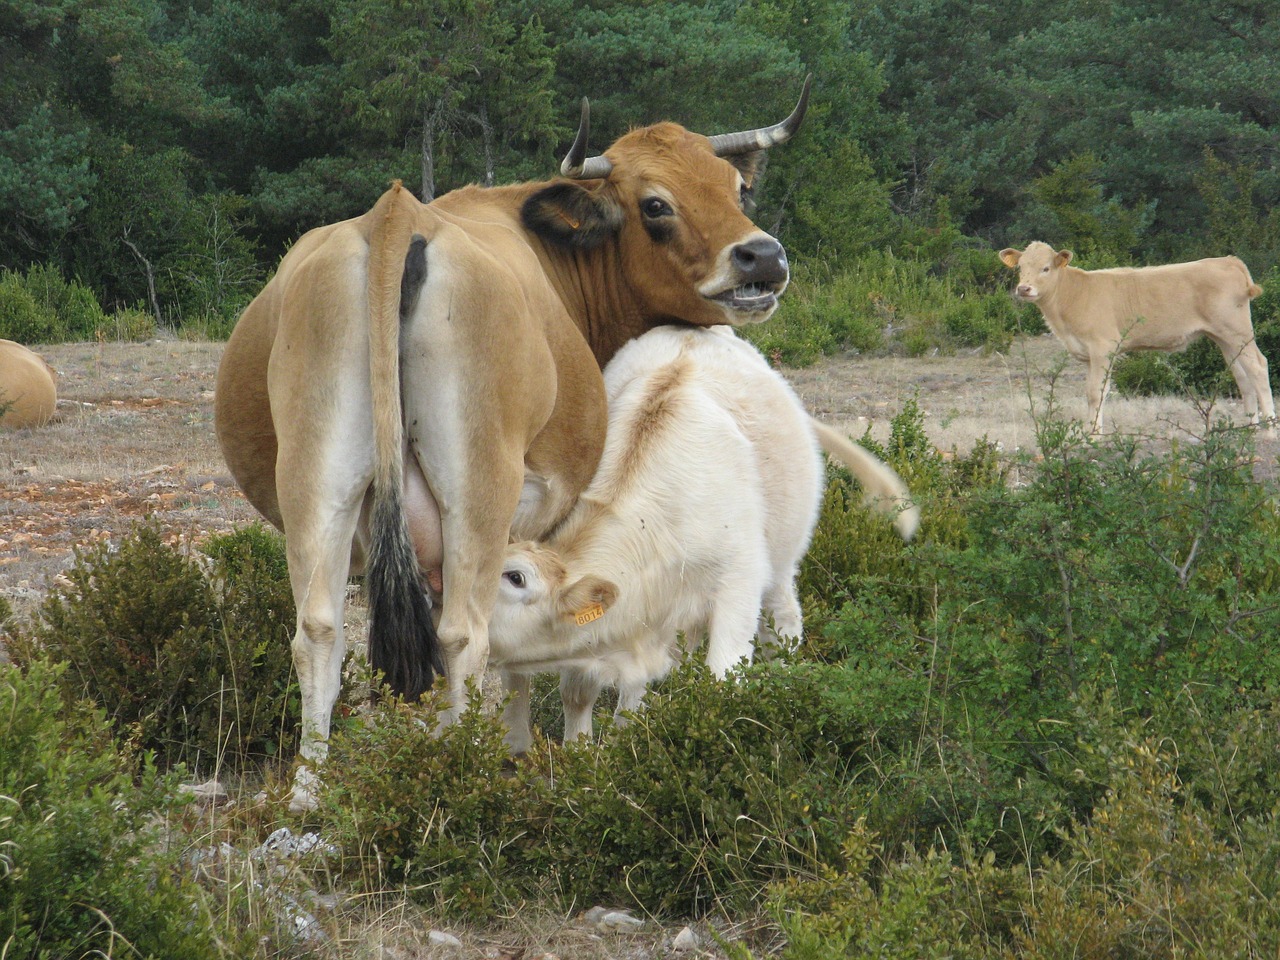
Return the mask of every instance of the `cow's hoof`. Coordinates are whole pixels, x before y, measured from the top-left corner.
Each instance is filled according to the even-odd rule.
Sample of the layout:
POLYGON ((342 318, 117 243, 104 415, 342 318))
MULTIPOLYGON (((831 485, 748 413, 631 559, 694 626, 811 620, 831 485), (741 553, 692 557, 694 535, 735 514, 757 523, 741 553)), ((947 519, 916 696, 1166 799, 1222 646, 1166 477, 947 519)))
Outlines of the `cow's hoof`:
POLYGON ((307 766, 299 766, 295 772, 293 785, 288 809, 291 814, 301 814, 313 811, 319 806, 316 795, 319 785, 319 779, 307 766))

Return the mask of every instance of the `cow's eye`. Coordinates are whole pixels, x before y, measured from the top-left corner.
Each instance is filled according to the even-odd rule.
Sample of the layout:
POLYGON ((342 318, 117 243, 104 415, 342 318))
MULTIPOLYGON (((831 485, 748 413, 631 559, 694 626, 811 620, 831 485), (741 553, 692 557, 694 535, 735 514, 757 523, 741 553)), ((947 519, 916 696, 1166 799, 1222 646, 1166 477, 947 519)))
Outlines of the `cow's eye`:
POLYGON ((1050 267, 1046 265, 1046 266, 1042 268, 1042 273, 1047 273, 1050 271, 1050 267))
POLYGON ((650 197, 645 199, 641 203, 641 209, 643 213, 647 218, 654 219, 671 215, 673 211, 670 205, 664 200, 658 197, 650 197))
POLYGON ((504 571, 504 578, 514 587, 518 589, 524 588, 526 582, 524 574, 521 571, 504 571))

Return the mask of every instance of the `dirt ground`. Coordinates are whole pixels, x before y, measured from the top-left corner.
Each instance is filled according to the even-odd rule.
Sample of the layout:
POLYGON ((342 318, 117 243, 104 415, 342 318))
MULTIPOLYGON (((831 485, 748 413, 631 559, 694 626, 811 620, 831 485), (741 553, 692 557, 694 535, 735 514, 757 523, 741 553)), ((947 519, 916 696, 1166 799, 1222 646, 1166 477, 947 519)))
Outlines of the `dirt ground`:
MULTIPOLYGON (((58 370, 59 402, 55 421, 42 428, 0 432, 0 592, 20 614, 29 612, 72 561, 74 549, 122 535, 141 517, 154 518, 173 539, 195 542, 254 520, 258 516, 241 496, 222 461, 213 430, 213 390, 222 344, 169 339, 135 344, 73 344, 42 347, 39 352, 58 370)), ((1053 396, 1066 416, 1084 418, 1084 365, 1071 361, 1051 336, 1019 339, 1004 353, 922 357, 833 357, 807 368, 784 371, 807 406, 820 418, 856 436, 888 437, 890 420, 912 396, 924 411, 927 435, 943 451, 967 452, 983 435, 1007 452, 1034 445, 1033 414, 1043 413, 1053 396)), ((1204 428, 1204 412, 1181 397, 1130 399, 1112 395, 1107 404, 1108 428, 1189 440, 1204 428)), ((1280 445, 1273 439, 1259 441, 1260 464, 1274 464, 1280 445)), ((1213 412, 1242 422, 1241 404, 1229 401, 1213 412)))

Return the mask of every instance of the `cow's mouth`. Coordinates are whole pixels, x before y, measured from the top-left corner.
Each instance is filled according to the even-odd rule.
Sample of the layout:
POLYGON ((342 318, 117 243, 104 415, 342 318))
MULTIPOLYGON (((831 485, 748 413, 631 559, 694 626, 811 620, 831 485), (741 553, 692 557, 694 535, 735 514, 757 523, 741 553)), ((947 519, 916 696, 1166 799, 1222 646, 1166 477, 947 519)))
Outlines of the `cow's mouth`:
POLYGON ((773 309, 777 305, 781 284, 770 284, 752 283, 730 289, 709 298, 715 302, 736 311, 745 312, 759 312, 773 309))

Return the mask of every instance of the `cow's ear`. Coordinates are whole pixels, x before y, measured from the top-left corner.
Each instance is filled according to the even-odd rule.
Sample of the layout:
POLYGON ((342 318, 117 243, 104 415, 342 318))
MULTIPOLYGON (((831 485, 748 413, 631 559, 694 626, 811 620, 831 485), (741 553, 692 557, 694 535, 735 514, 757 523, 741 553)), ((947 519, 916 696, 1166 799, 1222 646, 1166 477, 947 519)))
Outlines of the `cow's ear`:
POLYGON ((611 582, 595 575, 588 574, 566 588, 561 595, 558 606, 562 617, 584 624, 603 615, 616 601, 619 593, 618 588, 611 582))
POLYGON ((1074 254, 1069 250, 1060 250, 1055 255, 1055 266, 1060 267, 1067 265, 1071 260, 1074 254))
POLYGON ((741 154, 725 157, 741 174, 747 188, 751 187, 755 179, 763 168, 768 154, 764 149, 741 154))
POLYGON ((1017 266, 1021 257, 1021 251, 1014 248, 1005 248, 999 252, 999 258, 1007 267, 1012 268, 1017 266))
POLYGON ((599 188, 592 189, 584 184, 568 181, 557 181, 531 195, 522 206, 521 214, 524 225, 535 234, 559 246, 588 250, 593 249, 621 230, 624 218, 622 208, 609 192, 599 188))

